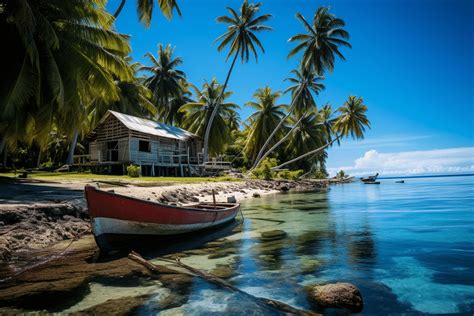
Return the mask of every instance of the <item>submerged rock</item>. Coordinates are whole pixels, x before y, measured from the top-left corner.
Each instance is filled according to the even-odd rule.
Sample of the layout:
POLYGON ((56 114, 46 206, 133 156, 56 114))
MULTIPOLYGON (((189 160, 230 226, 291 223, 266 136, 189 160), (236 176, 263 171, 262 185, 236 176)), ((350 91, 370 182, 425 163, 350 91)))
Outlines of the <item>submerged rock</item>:
POLYGON ((227 279, 235 275, 235 271, 230 265, 218 264, 215 268, 209 271, 212 274, 218 277, 223 279, 227 279))
POLYGON ((150 298, 150 295, 141 295, 143 296, 131 297, 127 297, 116 299, 112 299, 108 300, 103 303, 93 306, 87 309, 81 311, 76 314, 83 315, 128 315, 137 313, 139 308, 150 298))
POLYGON ((319 306, 324 308, 329 307, 344 308, 356 313, 361 312, 363 308, 363 300, 359 289, 355 285, 348 283, 332 283, 334 284, 317 285, 310 287, 308 293, 309 299, 319 306))
POLYGON ((266 231, 261 233, 261 239, 264 241, 269 241, 283 239, 287 236, 287 233, 285 231, 281 230, 273 230, 271 231, 266 231))
POLYGON ((322 264, 322 262, 320 260, 316 259, 302 259, 300 264, 301 266, 301 273, 304 274, 309 274, 315 272, 322 264))

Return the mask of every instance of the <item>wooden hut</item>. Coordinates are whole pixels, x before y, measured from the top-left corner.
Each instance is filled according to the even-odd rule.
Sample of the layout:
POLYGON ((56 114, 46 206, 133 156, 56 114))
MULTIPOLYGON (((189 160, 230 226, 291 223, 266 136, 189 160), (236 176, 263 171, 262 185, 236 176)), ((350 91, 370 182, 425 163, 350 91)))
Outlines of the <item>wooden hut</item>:
POLYGON ((202 160, 202 139, 198 136, 180 128, 149 120, 109 110, 96 127, 86 138, 89 142, 89 155, 75 156, 75 165, 79 167, 87 167, 96 172, 117 173, 126 173, 126 166, 133 164, 141 167, 141 174, 151 176, 184 176, 196 174, 201 166, 205 165, 202 160))

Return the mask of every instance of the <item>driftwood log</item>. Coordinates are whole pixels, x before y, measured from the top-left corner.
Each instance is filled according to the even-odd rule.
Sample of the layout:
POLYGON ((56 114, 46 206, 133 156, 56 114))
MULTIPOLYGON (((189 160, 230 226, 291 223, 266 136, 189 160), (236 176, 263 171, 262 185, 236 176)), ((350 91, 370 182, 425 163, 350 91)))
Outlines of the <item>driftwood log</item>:
MULTIPOLYGON (((288 315, 299 315, 310 316, 321 315, 316 313, 299 309, 291 306, 282 302, 270 299, 258 297, 252 295, 239 289, 228 282, 216 276, 192 267, 183 263, 177 258, 174 260, 163 258, 159 258, 159 260, 171 263, 185 269, 190 275, 202 278, 209 282, 231 291, 244 295, 252 301, 261 306, 273 308, 278 310, 288 315)), ((173 273, 183 273, 183 272, 149 262, 136 252, 132 251, 128 256, 129 259, 141 264, 154 273, 160 273, 160 271, 173 271, 173 273)))

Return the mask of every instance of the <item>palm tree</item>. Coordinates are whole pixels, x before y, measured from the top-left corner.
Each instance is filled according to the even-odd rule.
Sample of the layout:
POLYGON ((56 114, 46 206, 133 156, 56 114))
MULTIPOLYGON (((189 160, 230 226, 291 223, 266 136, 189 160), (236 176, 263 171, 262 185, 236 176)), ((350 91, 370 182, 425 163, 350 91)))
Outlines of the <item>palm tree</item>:
MULTIPOLYGON (((313 26, 311 26, 299 12, 295 16, 301 21, 309 34, 299 34, 292 37, 287 41, 292 42, 299 41, 300 43, 289 52, 288 57, 289 59, 304 49, 300 67, 301 71, 300 77, 304 78, 308 75, 315 73, 313 76, 322 76, 325 70, 332 71, 334 67, 335 55, 339 56, 341 59, 346 60, 339 50, 339 46, 352 47, 346 40, 349 38, 349 33, 342 28, 345 24, 344 20, 336 18, 333 14, 329 14, 329 9, 325 7, 320 7, 315 13, 313 19, 313 26)), ((293 91, 293 99, 288 116, 291 115, 293 108, 293 101, 304 100, 310 95, 310 93, 301 98, 298 96, 304 92, 297 85, 293 91)), ((262 159, 263 153, 276 132, 276 130, 269 138, 266 144, 262 147, 252 168, 256 168, 262 159)), ((276 127, 277 130, 282 126, 283 122, 276 127)))
MULTIPOLYGON (((139 21, 149 28, 151 22, 154 5, 154 0, 137 0, 137 12, 139 16, 139 21)), ((173 10, 176 10, 179 16, 181 16, 181 12, 175 0, 157 0, 158 4, 160 10, 167 19, 172 19, 173 10)), ((121 2, 113 15, 115 19, 119 16, 127 0, 121 0, 121 2)))
POLYGON ((334 129, 338 135, 347 137, 350 136, 355 139, 360 139, 364 137, 365 128, 368 127, 370 128, 370 123, 366 115, 367 107, 363 102, 363 98, 354 96, 349 96, 348 100, 344 104, 343 106, 338 109, 340 116, 335 120, 334 125, 334 129))
POLYGON ((349 33, 343 29, 345 22, 331 14, 328 7, 320 7, 315 13, 313 17, 312 24, 308 23, 302 14, 297 13, 296 17, 303 25, 307 31, 307 33, 298 34, 290 38, 288 42, 298 42, 297 46, 292 49, 288 55, 290 58, 303 50, 302 63, 304 68, 310 68, 315 70, 317 74, 322 75, 325 70, 332 72, 334 68, 336 54, 341 60, 345 60, 345 58, 338 48, 341 46, 351 48, 351 44, 346 41, 349 39, 349 33))
POLYGON ((231 132, 238 131, 240 126, 241 120, 241 119, 238 113, 236 112, 231 112, 228 118, 228 122, 229 128, 231 132))
POLYGON ((97 0, 60 1, 23 0, 12 2, 0 1, 0 35, 9 45, 1 62, 3 80, 0 83, 0 133, 13 148, 19 140, 29 143, 36 141, 42 148, 46 146, 49 133, 53 126, 70 137, 78 134, 82 122, 87 115, 86 106, 94 99, 99 97, 109 101, 117 100, 119 96, 115 82, 116 78, 131 80, 133 73, 124 58, 130 51, 127 36, 116 33, 111 27, 113 19, 105 10, 103 1, 97 0))
MULTIPOLYGON (((256 168, 261 162, 266 157, 282 143, 286 137, 264 153, 264 151, 275 135, 294 111, 301 114, 306 111, 313 111, 316 107, 316 103, 313 96, 313 93, 317 95, 326 87, 318 81, 324 79, 319 76, 313 71, 303 68, 300 64, 300 69, 296 70, 292 70, 296 78, 287 78, 286 80, 293 84, 285 90, 285 93, 291 92, 292 96, 292 101, 288 113, 282 118, 261 148, 257 156, 251 169, 256 168)), ((288 132, 291 133, 292 129, 288 132)))
POLYGON ((281 92, 273 92, 269 86, 258 89, 254 94, 254 98, 258 101, 256 102, 251 101, 245 104, 252 107, 257 110, 247 119, 249 132, 244 149, 247 157, 252 161, 255 159, 259 149, 268 138, 271 133, 285 115, 285 105, 281 104, 277 104, 277 100, 281 97, 281 92))
MULTIPOLYGON (((227 32, 217 38, 215 42, 221 42, 218 47, 219 52, 229 45, 229 50, 226 61, 234 54, 234 57, 229 70, 221 92, 221 96, 217 99, 223 98, 229 79, 238 56, 240 55, 242 62, 248 62, 251 51, 257 61, 257 56, 256 45, 264 52, 263 45, 254 33, 264 30, 271 30, 271 27, 260 24, 267 21, 271 18, 271 14, 265 14, 260 16, 256 16, 261 7, 261 3, 248 3, 248 0, 244 0, 239 11, 240 15, 233 9, 229 7, 226 8, 230 12, 230 16, 221 16, 217 18, 217 22, 228 24, 227 32)), ((204 140, 204 161, 207 161, 208 155, 209 137, 213 122, 218 110, 219 106, 218 103, 214 108, 205 131, 204 140)))
MULTIPOLYGON (((295 157, 312 149, 324 145, 329 140, 324 126, 321 121, 320 113, 314 110, 310 113, 302 114, 297 114, 291 118, 290 122, 298 122, 294 131, 289 139, 286 149, 287 155, 290 157, 295 157)), ((297 168, 307 170, 312 165, 313 161, 316 157, 311 158, 299 163, 297 168)))
MULTIPOLYGON (((134 73, 133 79, 128 81, 122 80, 116 80, 115 82, 119 93, 119 97, 116 101, 110 102, 105 102, 99 97, 90 104, 88 113, 91 131, 96 126, 98 122, 105 114, 107 110, 111 110, 135 116, 146 117, 152 117, 156 115, 157 111, 154 104, 150 101, 152 94, 150 90, 143 85, 144 78, 138 77, 138 72, 142 66, 139 62, 129 64, 134 73)), ((131 62, 131 58, 127 56, 126 61, 131 62)))
POLYGON ((305 68, 300 65, 299 69, 295 69, 290 72, 296 76, 293 78, 291 77, 284 79, 292 84, 292 85, 285 90, 285 93, 290 92, 294 101, 294 108, 295 112, 300 113, 308 111, 312 111, 317 108, 317 106, 313 94, 318 96, 320 92, 325 89, 325 85, 319 82, 325 78, 320 76, 315 72, 305 68))
POLYGON ((152 75, 144 80, 144 85, 152 91, 153 97, 153 102, 157 105, 158 109, 159 118, 167 123, 168 114, 171 113, 172 100, 181 96, 183 87, 181 83, 187 79, 184 72, 175 68, 183 62, 180 57, 173 58, 173 53, 174 49, 168 44, 165 49, 160 43, 157 53, 157 57, 148 52, 145 56, 148 57, 152 64, 152 66, 142 66, 140 70, 152 73, 152 75))
POLYGON ((215 154, 224 152, 225 148, 231 141, 231 131, 229 121, 231 118, 236 116, 236 110, 240 107, 233 103, 224 103, 223 101, 232 95, 232 92, 226 92, 221 98, 223 87, 214 79, 209 83, 205 83, 200 91, 196 87, 195 92, 197 98, 197 102, 191 102, 183 105, 179 111, 185 114, 184 127, 191 132, 201 137, 204 135, 206 128, 209 124, 210 117, 216 106, 219 105, 219 109, 215 118, 215 123, 212 128, 212 132, 213 138, 209 145, 210 151, 215 154))
POLYGON ((193 88, 193 85, 184 79, 180 79, 180 88, 179 95, 172 98, 169 102, 169 110, 164 117, 164 121, 169 124, 177 126, 181 126, 184 122, 183 123, 184 118, 184 114, 178 110, 185 104, 188 103, 193 102, 191 89, 193 88))
POLYGON ((365 128, 370 127, 370 123, 366 115, 367 107, 363 102, 362 98, 353 96, 349 96, 347 101, 337 110, 340 114, 334 121, 333 131, 337 136, 333 139, 329 141, 323 146, 313 150, 311 150, 293 159, 273 168, 274 169, 280 169, 282 167, 300 160, 308 156, 316 154, 330 146, 341 138, 350 136, 355 139, 359 139, 364 137, 365 128))

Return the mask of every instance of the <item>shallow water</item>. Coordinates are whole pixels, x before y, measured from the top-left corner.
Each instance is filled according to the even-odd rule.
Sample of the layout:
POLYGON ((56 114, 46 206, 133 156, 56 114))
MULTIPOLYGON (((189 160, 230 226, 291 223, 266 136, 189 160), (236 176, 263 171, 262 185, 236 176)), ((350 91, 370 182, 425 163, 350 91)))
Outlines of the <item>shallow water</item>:
MULTIPOLYGON (((381 181, 381 185, 365 185, 358 183, 332 186, 328 192, 279 194, 243 201, 242 206, 245 219, 240 232, 234 232, 226 237, 229 243, 224 247, 234 250, 220 258, 208 259, 206 254, 192 255, 181 260, 200 269, 210 270, 222 264, 232 271, 231 283, 250 294, 279 300, 299 308, 309 309, 310 305, 305 296, 304 286, 317 283, 346 281, 355 284, 361 289, 364 300, 364 315, 411 314, 435 314, 450 313, 471 315, 474 311, 474 177, 436 178, 407 179, 404 184, 397 184, 393 179, 381 181), (261 231, 282 230, 288 234, 285 239, 265 242, 260 239, 261 231)), ((189 292, 187 303, 179 307, 162 312, 162 314, 229 314, 253 310, 242 298, 196 278, 189 292)), ((151 297, 139 312, 144 314, 160 311, 152 308, 158 296, 151 297)), ((92 288, 90 296, 95 295, 92 288)))

